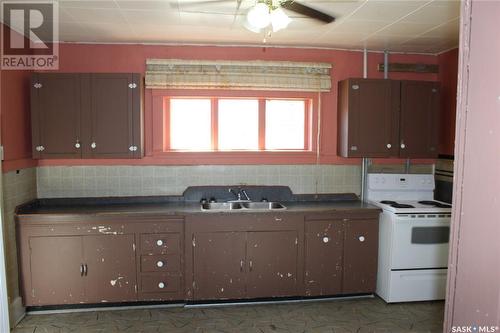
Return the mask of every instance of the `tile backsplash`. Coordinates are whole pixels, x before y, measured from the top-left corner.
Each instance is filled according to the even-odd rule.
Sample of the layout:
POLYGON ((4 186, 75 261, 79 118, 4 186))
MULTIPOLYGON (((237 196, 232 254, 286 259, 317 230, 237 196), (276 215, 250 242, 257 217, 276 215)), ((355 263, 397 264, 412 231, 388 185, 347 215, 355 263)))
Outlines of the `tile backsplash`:
POLYGON ((188 186, 211 185, 288 185, 295 194, 316 193, 360 193, 360 187, 361 169, 359 165, 252 165, 248 166, 228 165, 210 165, 208 166, 54 166, 37 168, 37 186, 39 198, 72 197, 130 196, 165 195, 180 195, 188 186))

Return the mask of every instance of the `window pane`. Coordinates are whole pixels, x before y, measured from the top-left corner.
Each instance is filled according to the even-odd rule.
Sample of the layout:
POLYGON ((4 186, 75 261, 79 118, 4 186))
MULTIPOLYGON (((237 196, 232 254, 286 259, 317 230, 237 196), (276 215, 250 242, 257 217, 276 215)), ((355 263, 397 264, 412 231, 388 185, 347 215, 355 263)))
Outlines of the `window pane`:
POLYGON ((258 100, 228 99, 220 99, 218 106, 218 146, 220 150, 258 150, 258 138, 259 132, 258 127, 259 123, 258 114, 258 100))
POLYGON ((305 111, 305 102, 296 100, 266 100, 266 116, 265 141, 266 149, 272 150, 287 149, 304 149, 305 111))
POLYGON ((176 150, 211 150, 211 103, 210 99, 170 99, 170 148, 176 150))

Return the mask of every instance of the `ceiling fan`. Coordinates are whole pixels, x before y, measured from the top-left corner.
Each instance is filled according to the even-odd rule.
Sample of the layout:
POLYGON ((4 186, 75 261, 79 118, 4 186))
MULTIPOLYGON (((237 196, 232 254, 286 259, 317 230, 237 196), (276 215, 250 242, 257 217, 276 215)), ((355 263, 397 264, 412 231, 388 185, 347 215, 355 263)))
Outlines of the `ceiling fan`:
MULTIPOLYGON (((295 0, 255 0, 255 5, 248 10, 246 20, 244 25, 248 30, 259 33, 271 27, 274 32, 281 30, 287 27, 291 20, 288 16, 282 9, 306 16, 306 17, 318 20, 324 23, 330 23, 334 21, 334 17, 326 13, 320 11, 295 0)), ((236 1, 236 5, 235 18, 244 0, 201 0, 197 1, 190 1, 183 6, 202 5, 208 5, 218 3, 236 1)))

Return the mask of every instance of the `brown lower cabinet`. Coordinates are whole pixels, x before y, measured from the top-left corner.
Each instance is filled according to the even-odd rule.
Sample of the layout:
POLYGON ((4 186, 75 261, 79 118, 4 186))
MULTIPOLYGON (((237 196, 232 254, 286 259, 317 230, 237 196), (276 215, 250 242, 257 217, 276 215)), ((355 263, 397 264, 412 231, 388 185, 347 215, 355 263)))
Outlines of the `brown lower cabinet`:
POLYGON ((194 236, 194 248, 193 267, 195 288, 194 297, 201 300, 206 299, 237 299, 246 297, 247 268, 245 264, 246 260, 246 232, 208 232, 206 233, 196 233, 194 236))
POLYGON ((300 258, 299 249, 302 242, 299 234, 303 221, 303 216, 283 215, 278 216, 258 214, 254 215, 246 214, 196 216, 187 219, 186 236, 192 238, 192 246, 187 248, 186 259, 192 252, 193 261, 187 264, 188 271, 186 275, 189 280, 191 270, 192 289, 188 287, 187 293, 195 300, 235 299, 292 296, 298 295, 299 267, 300 258))
POLYGON ((378 220, 362 219, 358 220, 354 219, 348 219, 345 223, 343 275, 343 281, 342 292, 345 294, 370 293, 374 291, 376 287, 376 283, 378 259, 378 220))
POLYGON ((342 275, 344 236, 344 228, 342 220, 321 220, 317 221, 307 221, 305 227, 305 275, 304 279, 306 296, 334 295, 342 292, 342 275))
POLYGON ((67 304, 83 302, 93 303, 133 301, 136 296, 135 287, 136 283, 135 264, 134 235, 94 235, 96 236, 29 237, 31 276, 31 292, 27 295, 33 304, 67 304))
POLYGON ((18 237, 21 291, 25 306, 34 306, 97 303, 109 303, 160 300, 184 300, 183 273, 183 218, 138 218, 123 217, 106 219, 92 215, 84 216, 78 219, 66 219, 59 216, 28 215, 16 217, 18 237))
POLYGON ((303 296, 324 296, 346 294, 374 293, 376 281, 378 236, 378 210, 370 210, 362 213, 358 211, 311 215, 289 212, 271 213, 191 214, 184 217, 148 216, 111 214, 107 217, 94 214, 75 216, 32 214, 16 216, 18 236, 21 288, 25 306, 35 306, 114 302, 245 299, 303 296))
POLYGON ((343 217, 339 216, 325 216, 319 215, 306 217, 305 228, 305 296, 317 296, 343 294, 358 294, 373 293, 376 288, 377 265, 378 255, 378 217, 350 216, 348 214, 343 217))

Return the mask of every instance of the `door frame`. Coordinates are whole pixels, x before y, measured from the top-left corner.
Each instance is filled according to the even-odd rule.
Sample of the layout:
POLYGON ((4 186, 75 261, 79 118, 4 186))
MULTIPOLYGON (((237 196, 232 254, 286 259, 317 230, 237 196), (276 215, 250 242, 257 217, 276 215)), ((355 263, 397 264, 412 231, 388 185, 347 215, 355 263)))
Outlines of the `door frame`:
MULTIPOLYGON (((0 332, 10 332, 10 320, 9 311, 8 296, 6 280, 6 273, 5 252, 4 243, 3 220, 4 205, 3 198, 2 163, 0 160, 0 332)), ((3 161, 3 146, 0 146, 0 155, 3 161)))

